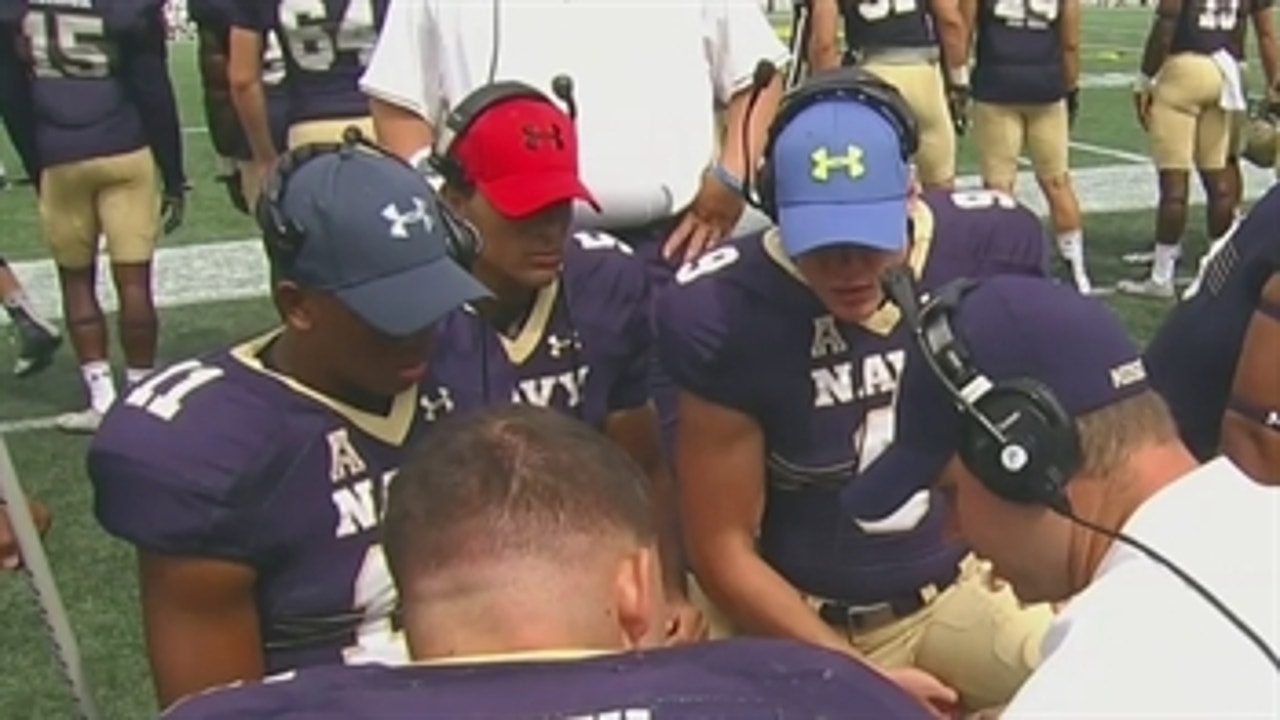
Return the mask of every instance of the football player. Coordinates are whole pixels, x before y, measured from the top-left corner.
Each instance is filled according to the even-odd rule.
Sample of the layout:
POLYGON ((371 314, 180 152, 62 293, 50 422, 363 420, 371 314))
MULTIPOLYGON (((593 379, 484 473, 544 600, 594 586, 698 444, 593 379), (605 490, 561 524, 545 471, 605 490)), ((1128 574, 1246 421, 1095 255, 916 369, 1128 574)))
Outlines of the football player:
POLYGON ((669 593, 678 612, 673 615, 672 641, 694 640, 706 632, 700 614, 687 602, 669 472, 663 456, 658 422, 647 384, 652 339, 649 286, 645 265, 625 243, 603 232, 569 232, 574 200, 596 203, 579 176, 578 139, 573 119, 533 86, 511 82, 483 86, 459 104, 471 119, 460 132, 442 139, 432 163, 444 180, 442 196, 484 239, 473 272, 495 295, 491 301, 455 313, 444 321, 431 365, 437 406, 460 410, 507 400, 557 408, 597 427, 623 447, 650 476, 664 501, 669 593))
POLYGON ((771 132, 758 200, 779 227, 714 250, 678 272, 674 288, 658 301, 656 321, 659 356, 681 389, 675 466, 688 551, 699 585, 738 633, 789 637, 868 659, 924 699, 944 705, 956 701, 971 710, 1002 704, 1031 670, 1040 636, 1052 616, 1045 607, 1021 608, 1008 592, 996 592, 966 550, 944 538, 943 509, 927 492, 877 521, 853 523, 838 507, 837 496, 894 441, 897 387, 911 338, 895 306, 885 304, 879 278, 884 269, 906 262, 927 289, 957 276, 1046 273, 1047 243, 1036 215, 1002 192, 986 190, 917 192, 908 161, 915 144, 913 119, 900 94, 889 85, 853 67, 813 77, 788 95, 771 132))
POLYGON ((811 0, 809 60, 814 73, 855 63, 889 82, 902 93, 919 123, 919 150, 914 159, 924 188, 950 188, 954 180, 956 163, 956 133, 963 130, 969 91, 968 46, 969 29, 955 0, 811 0), (838 47, 837 31, 842 17, 847 50, 843 61, 838 47), (939 67, 946 67, 945 79, 939 67))
POLYGON ((1280 238, 1274 230, 1280 226, 1280 188, 1273 186, 1232 233, 1215 243, 1203 260, 1198 275, 1145 351, 1144 358, 1152 384, 1168 401, 1185 444, 1203 462, 1222 452, 1258 481, 1280 485, 1280 327, 1280 238))
MULTIPOLYGON (((24 76, 18 45, 22 9, 17 3, 6 3, 0 10, 0 120, 19 155, 25 172, 34 184, 39 176, 35 155, 35 120, 32 110, 29 81, 24 76)), ((34 310, 18 278, 0 256, 0 301, 14 326, 20 348, 13 372, 19 377, 28 377, 48 367, 61 343, 61 336, 57 329, 34 310)))
POLYGON ((1227 167, 1235 114, 1245 110, 1242 78, 1239 63, 1243 42, 1238 40, 1238 27, 1252 18, 1257 32, 1260 56, 1268 88, 1273 88, 1280 73, 1280 59, 1272 39, 1271 0, 1160 0, 1134 88, 1134 101, 1139 121, 1150 135, 1153 158, 1158 169, 1160 194, 1150 275, 1143 280, 1120 280, 1116 290, 1131 294, 1170 299, 1174 297, 1174 273, 1186 224, 1190 169, 1196 167, 1207 197, 1206 223, 1209 237, 1216 240, 1226 233, 1235 218, 1239 192, 1227 167))
POLYGON ((888 720, 928 718, 924 710, 882 678, 839 654, 776 640, 744 640, 635 652, 661 643, 663 614, 652 486, 625 454, 589 427, 553 410, 507 405, 446 420, 432 429, 390 488, 385 521, 386 557, 403 599, 405 630, 416 664, 401 668, 374 667, 303 670, 274 682, 197 696, 176 706, 166 720, 264 720, 289 716, 314 720, 411 718, 680 720, 767 717, 864 717, 888 720))
POLYGON ((276 156, 263 80, 264 39, 272 32, 279 38, 285 66, 284 84, 287 95, 287 146, 294 147, 310 143, 338 141, 346 128, 356 124, 368 138, 374 135, 367 99, 358 88, 358 80, 375 44, 378 30, 385 16, 387 0, 235 0, 230 37, 228 71, 232 102, 241 120, 259 177, 264 177, 276 156))
POLYGON ((1079 90, 1080 1, 1074 0, 960 0, 967 25, 974 29, 975 59, 973 74, 973 124, 984 186, 1012 193, 1018 173, 1017 161, 1025 145, 1037 180, 1047 200, 1060 254, 1069 265, 1077 289, 1085 294, 1093 290, 1086 266, 1081 212, 1068 170, 1068 132, 1077 115, 1079 90))
MULTIPOLYGON (((233 206, 242 212, 250 213, 249 198, 256 197, 259 178, 251 165, 252 154, 232 101, 228 80, 228 57, 234 0, 189 0, 188 10, 197 30, 198 53, 206 121, 214 148, 226 172, 218 178, 225 184, 233 206)), ((285 71, 279 43, 274 31, 268 31, 265 37, 262 81, 274 148, 278 152, 285 148, 287 98, 283 85, 285 71)))
POLYGON ((120 305, 119 330, 126 363, 126 381, 131 385, 150 372, 155 362, 158 324, 151 287, 152 257, 160 231, 171 232, 182 222, 185 187, 180 131, 173 89, 168 72, 166 36, 162 4, 153 0, 86 0, 72 5, 54 0, 28 0, 22 28, 35 117, 36 151, 41 171, 39 194, 43 230, 59 273, 64 314, 88 396, 87 408, 58 417, 57 427, 70 432, 93 432, 118 392, 108 358, 106 321, 95 293, 99 233, 103 234, 120 305))
POLYGON ((95 512, 104 529, 137 547, 148 656, 161 705, 210 686, 306 665, 404 660, 405 651, 393 611, 396 599, 377 536, 385 492, 422 420, 418 383, 424 378, 435 322, 462 303, 485 297, 485 290, 446 254, 455 239, 433 192, 419 175, 400 161, 351 144, 305 147, 283 156, 263 193, 259 216, 283 327, 246 343, 170 366, 136 387, 109 413, 89 452, 88 469, 95 491, 95 512))

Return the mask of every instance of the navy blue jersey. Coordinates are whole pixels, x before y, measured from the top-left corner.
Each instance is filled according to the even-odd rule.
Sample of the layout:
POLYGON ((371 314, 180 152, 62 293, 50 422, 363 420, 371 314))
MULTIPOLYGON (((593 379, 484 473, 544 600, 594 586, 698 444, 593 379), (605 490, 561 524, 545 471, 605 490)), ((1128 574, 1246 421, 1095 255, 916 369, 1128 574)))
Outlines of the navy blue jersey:
POLYGON ((1060 18, 1064 0, 978 0, 978 13, 976 21, 975 63, 972 84, 974 98, 985 102, 1002 103, 1049 103, 1063 98, 1067 91, 1060 33, 1060 18))
POLYGON ((842 0, 841 11, 844 22, 846 46, 852 51, 872 51, 883 48, 932 47, 937 45, 937 37, 932 17, 926 0, 842 0))
POLYGON ((161 0, 24 0, 28 6, 22 24, 28 59, 36 124, 37 152, 43 167, 126 153, 148 146, 153 149, 167 188, 175 192, 184 185, 178 117, 167 62, 167 34, 161 0))
POLYGON ((1226 49, 1238 57, 1241 50, 1235 40, 1237 29, 1245 23, 1254 6, 1250 0, 1183 0, 1182 10, 1178 18, 1170 53, 1187 52, 1211 54, 1219 50, 1226 49))
POLYGON ((21 48, 24 43, 22 36, 23 9, 20 3, 0 3, 0 118, 28 176, 34 180, 39 177, 39 164, 36 156, 35 119, 29 74, 21 48))
MULTIPOLYGON (((797 588, 814 596, 868 605, 910 593, 927 583, 948 583, 964 550, 943 540, 944 508, 928 499, 881 523, 854 523, 839 506, 839 489, 869 467, 895 439, 897 388, 913 342, 895 307, 888 305, 861 325, 841 325, 830 315, 787 258, 774 230, 723 245, 679 271, 674 285, 658 297, 657 342, 663 365, 681 388, 755 418, 766 438, 768 489, 759 545, 762 556, 797 588)), ((916 237, 909 257, 926 291, 957 277, 1011 273, 1046 275, 1047 244, 1039 219, 1007 195, 985 191, 927 192, 915 215, 916 237)))
POLYGON ((368 116, 368 98, 359 90, 358 83, 374 47, 379 29, 385 17, 388 0, 236 0, 233 25, 265 33, 273 30, 279 37, 286 67, 286 85, 289 97, 289 120, 291 124, 309 121, 368 116))
POLYGON ((645 652, 588 655, 567 653, 562 660, 505 658, 396 668, 316 668, 274 681, 207 692, 179 702, 164 717, 168 720, 405 720, 411 718, 461 720, 803 720, 833 719, 920 720, 929 717, 924 708, 878 673, 844 655, 789 641, 754 639, 734 639, 645 652))
POLYGON ((649 317, 649 289, 645 265, 627 245, 603 233, 579 232, 567 243, 561 279, 537 293, 533 306, 517 332, 504 336, 469 308, 456 310, 441 323, 429 369, 428 391, 423 394, 439 412, 457 411, 511 401, 555 408, 599 427, 610 413, 642 406, 648 402, 647 360, 653 337, 649 317))
MULTIPOLYGON (((1234 232, 1216 243, 1205 260, 1187 299, 1173 309, 1143 355, 1152 385, 1169 403, 1184 443, 1203 461, 1219 453, 1221 422, 1226 409, 1249 321, 1258 305, 1264 285, 1280 268, 1280 186, 1274 186, 1256 203, 1234 232)), ((1280 373, 1280 358, 1275 359, 1280 373)))
POLYGON ((396 596, 378 539, 386 491, 409 444, 423 428, 420 397, 416 386, 397 396, 385 416, 366 412, 325 397, 265 367, 260 358, 274 334, 197 360, 185 361, 157 373, 131 390, 107 415, 90 448, 88 463, 98 521, 108 532, 148 551, 178 556, 217 558, 256 569, 258 605, 268 672, 336 662, 401 661, 407 656, 395 619, 396 596))

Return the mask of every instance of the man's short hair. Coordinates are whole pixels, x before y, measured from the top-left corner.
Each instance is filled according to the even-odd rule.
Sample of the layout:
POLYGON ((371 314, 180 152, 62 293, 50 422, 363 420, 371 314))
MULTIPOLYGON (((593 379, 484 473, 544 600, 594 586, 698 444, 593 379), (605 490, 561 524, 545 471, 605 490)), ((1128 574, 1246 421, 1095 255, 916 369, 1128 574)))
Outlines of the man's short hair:
POLYGON ((629 457, 598 430, 553 410, 524 405, 506 405, 451 416, 432 427, 391 484, 383 526, 385 550, 392 575, 400 585, 414 572, 436 571, 447 566, 482 562, 487 558, 554 553, 575 540, 599 541, 615 537, 642 545, 656 542, 653 502, 647 477, 629 457))
POLYGON ((1163 398, 1148 388, 1139 393, 1080 416, 1076 420, 1080 438, 1082 463, 1080 474, 1091 477, 1110 478, 1122 470, 1130 454, 1145 445, 1169 443, 1178 439, 1176 424, 1163 398))

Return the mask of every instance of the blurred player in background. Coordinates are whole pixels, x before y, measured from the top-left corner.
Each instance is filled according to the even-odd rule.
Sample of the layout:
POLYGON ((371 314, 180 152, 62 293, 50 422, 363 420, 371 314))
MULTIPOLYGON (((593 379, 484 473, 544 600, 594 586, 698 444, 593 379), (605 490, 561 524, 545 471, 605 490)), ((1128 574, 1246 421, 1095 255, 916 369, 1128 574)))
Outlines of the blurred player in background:
POLYGON ((462 304, 487 294, 447 253, 456 244, 435 195, 420 176, 400 161, 348 144, 304 147, 283 156, 278 174, 269 177, 259 216, 283 327, 262 337, 168 367, 134 389, 108 416, 89 453, 88 470, 94 485, 96 515, 106 531, 135 545, 139 556, 142 610, 151 670, 161 705, 215 685, 314 664, 404 661, 406 654, 395 609, 397 600, 378 538, 386 490, 410 442, 423 427, 420 391, 437 320, 462 304))
POLYGON ((433 428, 390 487, 384 533, 389 565, 402 599, 404 627, 415 663, 411 667, 315 668, 269 682, 200 695, 178 704, 165 720, 263 720, 286 717, 377 720, 414 717, 520 720, 535 718, 659 720, 760 717, 925 720, 927 713, 893 685, 845 656, 778 640, 739 640, 662 649, 664 617, 652 489, 643 473, 614 445, 587 426, 552 410, 508 405, 449 418, 433 428))
MULTIPOLYGON (((226 186, 232 205, 241 212, 250 213, 249 198, 257 198, 260 177, 252 167, 252 152, 231 97, 228 72, 231 26, 235 0, 189 0, 190 17, 197 29, 199 65, 206 122, 214 148, 223 166, 223 174, 218 178, 226 186)), ((262 81, 274 148, 279 152, 286 147, 287 117, 287 97, 283 83, 285 75, 284 63, 278 39, 273 30, 265 34, 262 81)))
POLYGON ((155 364, 158 326, 151 286, 152 259, 159 234, 175 230, 182 222, 186 185, 177 110, 169 70, 163 7, 157 0, 86 0, 72 6, 56 0, 29 0, 23 23, 26 70, 30 75, 35 119, 36 152, 40 167, 40 212, 45 236, 59 272, 64 316, 80 367, 88 398, 87 408, 58 417, 58 428, 73 432, 92 432, 116 398, 117 388, 109 360, 107 324, 95 293, 99 235, 103 235, 120 304, 119 331, 125 358, 125 381, 130 386, 149 373, 155 364))
POLYGON ((963 130, 969 93, 969 26, 965 23, 957 0, 811 0, 809 60, 814 73, 853 63, 881 77, 901 92, 918 121, 920 134, 919 151, 913 158, 924 189, 952 187, 955 177, 957 132, 963 130), (847 48, 842 58, 837 35, 842 19, 847 48))
POLYGON ((660 506, 668 598, 674 608, 671 641, 699 639, 706 631, 699 612, 688 603, 670 473, 663 456, 658 421, 648 386, 649 353, 653 342, 650 320, 650 291, 645 265, 629 246, 604 232, 570 232, 573 201, 596 202, 579 175, 577 133, 573 119, 533 86, 509 82, 481 87, 459 104, 471 118, 432 161, 445 181, 441 195, 464 219, 474 225, 483 241, 474 265, 475 274, 494 294, 494 299, 454 313, 443 322, 431 365, 433 408, 460 410, 510 401, 553 407, 599 428, 628 452, 652 479, 660 506))
POLYGON ((1160 0, 1146 44, 1140 72, 1133 92, 1139 122, 1148 132, 1161 187, 1150 276, 1140 280, 1123 279, 1116 285, 1119 292, 1168 299, 1174 298, 1174 275, 1187 218, 1190 169, 1197 169, 1207 197, 1206 220, 1209 238, 1221 238, 1234 222, 1241 191, 1236 169, 1228 168, 1233 124, 1246 107, 1240 64, 1243 42, 1240 28, 1253 18, 1269 95, 1280 75, 1280 55, 1273 38, 1270 0, 1160 0))
MULTIPOLYGON (((19 154, 24 170, 34 187, 38 183, 39 171, 35 155, 35 122, 29 84, 19 50, 24 10, 21 3, 4 3, 0 8, 0 117, 12 144, 19 154)), ((14 326, 19 348, 13 372, 19 377, 28 377, 48 367, 61 343, 61 336, 57 328, 36 312, 18 279, 4 259, 0 256, 0 301, 14 326)))
MULTIPOLYGON (((919 192, 907 161, 914 151, 915 127, 901 94, 884 82, 855 67, 812 76, 786 97, 771 132, 759 200, 779 228, 736 240, 681 268, 672 289, 657 302, 657 341, 663 363, 681 388, 675 462, 688 550, 699 584, 738 633, 792 638, 864 658, 943 714, 960 705, 971 711, 1004 703, 1032 669, 1050 613, 1046 607, 1020 608, 1014 596, 989 587, 982 567, 944 534, 944 505, 926 492, 884 515, 854 523, 837 506, 840 488, 854 484, 895 441, 897 388, 912 338, 896 307, 884 303, 881 272, 905 262, 929 289, 955 277, 1008 273, 1046 275, 1047 247, 1039 218, 1008 195, 990 190, 919 192)), ((904 477, 917 472, 913 467, 894 467, 904 477)))
POLYGON ((1086 265, 1082 215, 1069 172, 1069 132, 1079 110, 1080 0, 960 0, 966 23, 974 32, 973 111, 974 133, 984 186, 1012 193, 1016 184, 1019 156, 1026 147, 1037 180, 1047 201, 1060 255, 1068 263, 1076 288, 1085 294, 1093 290, 1086 265))
POLYGON ((1203 259, 1197 278, 1183 295, 1183 302, 1173 309, 1143 355, 1153 386, 1167 399, 1185 445, 1203 462, 1223 452, 1256 480, 1280 486, 1280 233, 1280 187, 1274 186, 1255 204, 1234 232, 1216 242, 1203 259))
MULTIPOLYGON (((265 177, 278 153, 272 131, 270 108, 264 86, 264 52, 271 37, 278 38, 285 63, 284 89, 287 95, 287 146, 292 148, 311 143, 339 141, 345 128, 356 124, 368 138, 374 136, 367 100, 358 88, 358 81, 371 54, 385 16, 387 0, 230 0, 233 4, 229 45, 228 74, 232 101, 240 119, 259 178, 265 177)), ((247 198, 251 208, 256 198, 247 198)))

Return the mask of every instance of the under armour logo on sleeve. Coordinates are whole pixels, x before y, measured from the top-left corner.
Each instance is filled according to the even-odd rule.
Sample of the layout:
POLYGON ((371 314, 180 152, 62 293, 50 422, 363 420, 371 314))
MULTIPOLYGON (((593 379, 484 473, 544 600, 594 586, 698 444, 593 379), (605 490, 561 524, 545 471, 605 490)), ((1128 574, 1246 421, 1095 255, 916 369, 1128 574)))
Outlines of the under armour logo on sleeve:
POLYGON ((394 203, 390 203, 383 208, 382 217, 390 224, 389 231, 391 237, 399 239, 410 239, 409 227, 415 224, 420 224, 427 233, 433 232, 434 220, 428 210, 427 202, 422 198, 416 197, 411 200, 413 207, 407 211, 403 211, 394 203))

